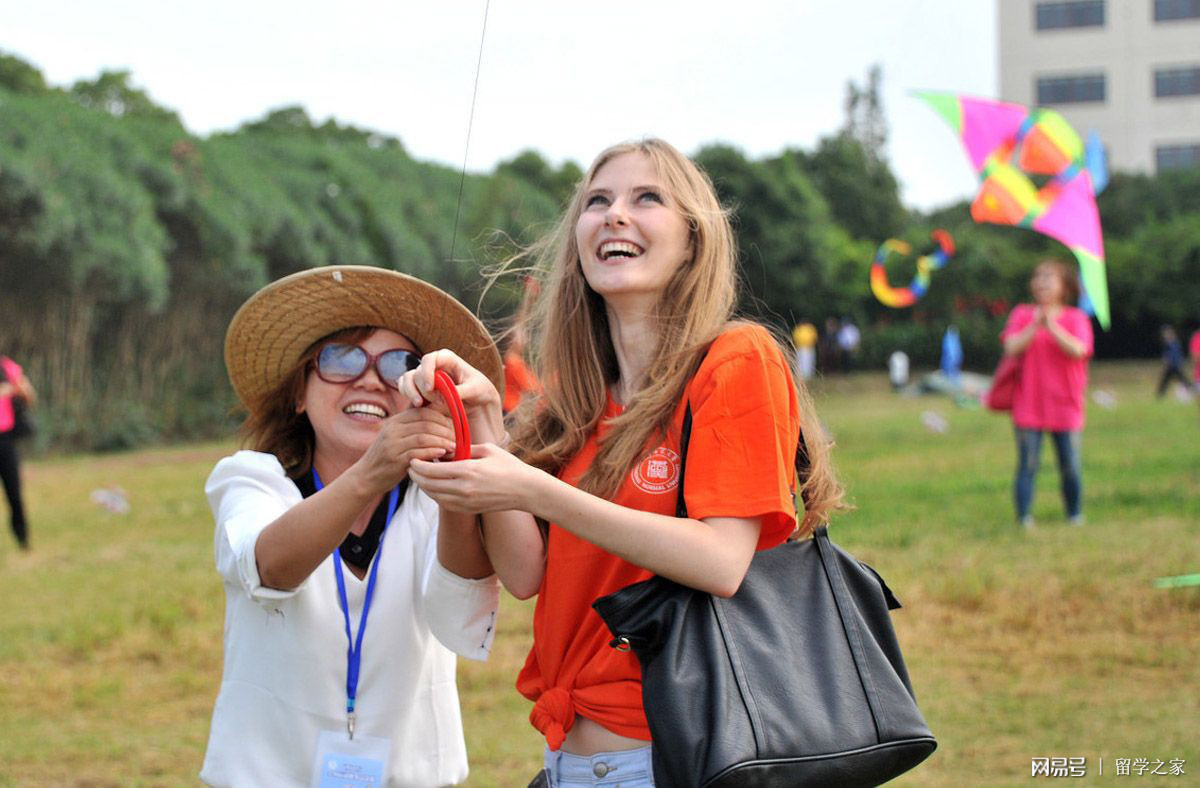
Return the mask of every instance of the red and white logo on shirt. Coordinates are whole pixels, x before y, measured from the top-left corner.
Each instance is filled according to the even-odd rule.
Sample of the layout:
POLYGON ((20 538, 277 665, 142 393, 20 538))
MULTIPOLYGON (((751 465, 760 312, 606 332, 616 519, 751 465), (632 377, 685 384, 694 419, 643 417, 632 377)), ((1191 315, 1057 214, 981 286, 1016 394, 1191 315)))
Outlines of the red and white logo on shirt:
POLYGON ((638 465, 631 472, 631 479, 637 488, 647 493, 658 494, 670 492, 678 486, 680 472, 679 453, 665 447, 659 447, 654 450, 638 465))

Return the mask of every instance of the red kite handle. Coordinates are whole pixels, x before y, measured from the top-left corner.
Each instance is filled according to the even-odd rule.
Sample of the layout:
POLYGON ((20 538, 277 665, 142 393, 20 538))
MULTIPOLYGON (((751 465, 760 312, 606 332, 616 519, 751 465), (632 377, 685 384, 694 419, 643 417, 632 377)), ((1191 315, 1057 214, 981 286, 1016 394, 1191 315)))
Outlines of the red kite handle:
POLYGON ((436 390, 441 394, 448 407, 453 425, 456 445, 452 460, 461 460, 470 458, 471 450, 471 441, 468 422, 463 404, 457 392, 454 382, 446 372, 440 369, 435 371, 434 385, 436 390))

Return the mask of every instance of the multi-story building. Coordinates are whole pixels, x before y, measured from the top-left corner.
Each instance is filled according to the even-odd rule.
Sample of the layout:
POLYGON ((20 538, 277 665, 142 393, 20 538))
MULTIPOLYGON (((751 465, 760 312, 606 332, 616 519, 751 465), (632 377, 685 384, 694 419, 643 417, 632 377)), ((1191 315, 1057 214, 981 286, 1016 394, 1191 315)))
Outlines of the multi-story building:
POLYGON ((1200 0, 998 0, 1000 99, 1024 104, 1054 107, 1083 135, 1096 130, 1107 150, 1111 170, 1153 172, 1174 168, 1200 166, 1200 0))

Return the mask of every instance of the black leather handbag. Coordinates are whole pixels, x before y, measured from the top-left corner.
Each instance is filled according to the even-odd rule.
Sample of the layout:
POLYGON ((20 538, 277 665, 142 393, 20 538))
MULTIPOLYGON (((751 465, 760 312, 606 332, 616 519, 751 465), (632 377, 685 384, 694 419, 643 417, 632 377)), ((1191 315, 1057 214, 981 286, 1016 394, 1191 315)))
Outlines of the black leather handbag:
MULTIPOLYGON (((831 542, 823 527, 812 537, 756 553, 739 591, 730 599, 715 597, 657 576, 596 600, 593 605, 614 635, 613 648, 632 649, 642 665, 643 700, 652 738, 655 783, 666 787, 875 786, 918 765, 936 749, 936 742, 918 709, 888 612, 900 606, 879 575, 831 542)), ((685 463, 691 418, 690 406, 685 416, 681 453, 685 463)), ((681 482, 676 514, 687 517, 681 482)), ((803 443, 796 462, 802 473, 807 468, 803 443)))

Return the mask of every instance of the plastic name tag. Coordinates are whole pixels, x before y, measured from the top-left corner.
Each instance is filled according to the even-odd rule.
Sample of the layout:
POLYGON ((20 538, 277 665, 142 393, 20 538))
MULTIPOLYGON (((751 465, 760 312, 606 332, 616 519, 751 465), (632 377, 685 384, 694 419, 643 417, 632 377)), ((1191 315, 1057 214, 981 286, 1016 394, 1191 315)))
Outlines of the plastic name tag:
POLYGON ((382 788, 387 785, 391 743, 386 739, 358 734, 351 740, 345 730, 336 731, 324 730, 319 735, 313 769, 312 788, 382 788))

